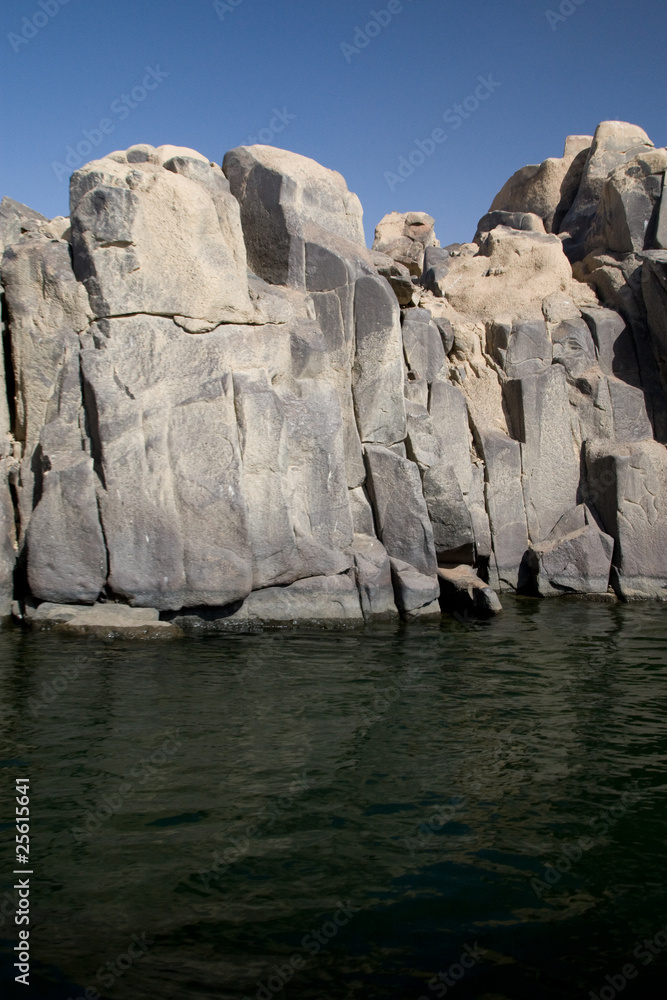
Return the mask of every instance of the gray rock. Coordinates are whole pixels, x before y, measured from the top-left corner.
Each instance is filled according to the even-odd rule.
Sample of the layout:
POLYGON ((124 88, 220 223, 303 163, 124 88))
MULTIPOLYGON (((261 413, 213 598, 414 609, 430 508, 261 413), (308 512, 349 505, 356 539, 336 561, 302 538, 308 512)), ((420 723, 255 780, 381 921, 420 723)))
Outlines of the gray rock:
POLYGON ((510 378, 520 378, 526 375, 539 374, 547 369, 552 362, 552 345, 546 325, 543 320, 522 320, 511 323, 495 322, 489 325, 487 332, 487 350, 504 369, 510 378))
POLYGON ((493 544, 493 553, 501 590, 510 589, 516 590, 520 584, 520 567, 529 544, 522 486, 521 447, 519 443, 501 432, 485 431, 480 434, 482 452, 486 471, 486 501, 493 544))
POLYGON ((470 615, 477 617, 489 617, 502 611, 502 605, 496 593, 467 565, 440 567, 438 573, 440 585, 440 601, 442 609, 455 613, 462 613, 466 618, 470 615))
POLYGON ((47 456, 48 467, 43 476, 42 495, 32 515, 26 534, 28 577, 31 592, 38 600, 56 603, 93 603, 99 596, 107 579, 107 553, 98 514, 96 495, 97 479, 93 470, 93 459, 81 451, 77 453, 53 452, 47 456))
POLYGON ((424 617, 440 617, 440 609, 438 601, 439 587, 437 575, 421 573, 411 564, 396 558, 391 558, 391 571, 396 604, 403 617, 409 620, 424 617))
POLYGON ((14 588, 13 577, 16 559, 16 543, 15 514, 9 486, 9 472, 10 468, 8 459, 2 459, 0 463, 0 618, 10 616, 14 588))
POLYGON ((641 275, 643 300, 646 308, 648 327, 654 355, 658 364, 663 386, 667 387, 667 251, 657 251, 644 255, 641 275))
POLYGON ((468 498, 471 494, 473 478, 471 455, 472 440, 469 426, 467 404, 462 391, 450 382, 437 381, 431 385, 429 401, 429 410, 435 434, 439 440, 442 453, 453 467, 464 497, 468 498))
POLYGON ((493 201, 491 211, 533 213, 543 220, 547 232, 557 232, 556 219, 564 214, 572 204, 578 188, 588 150, 592 141, 591 136, 568 136, 563 158, 548 158, 540 164, 529 165, 520 169, 509 179, 493 201))
POLYGON ((252 317, 246 273, 247 262, 238 206, 219 168, 212 167, 198 154, 169 160, 163 167, 154 151, 144 161, 119 162, 110 156, 92 163, 73 174, 70 191, 73 265, 77 278, 86 285, 94 315, 100 317, 147 313, 165 316, 183 316, 205 331, 213 323, 249 321, 252 317), (199 159, 198 170, 184 168, 199 159))
POLYGON ((374 537, 376 536, 372 508, 364 487, 359 487, 348 490, 348 497, 353 524, 355 534, 368 535, 374 537))
POLYGON ((407 457, 412 461, 417 463, 422 469, 426 469, 438 463, 442 457, 440 442, 434 433, 432 422, 427 409, 422 405, 406 401, 407 432, 406 445, 407 457))
POLYGON ((401 306, 405 306, 411 303, 415 289, 409 269, 389 256, 378 251, 371 251, 371 256, 375 267, 379 275, 386 278, 389 282, 401 306))
POLYGON ((27 206, 8 197, 4 196, 0 202, 0 255, 9 246, 19 241, 23 232, 28 228, 31 222, 47 223, 49 221, 44 216, 27 206))
POLYGON ((101 638, 144 639, 176 639, 182 637, 183 633, 175 624, 159 621, 159 612, 155 609, 132 608, 122 604, 110 603, 90 606, 62 605, 47 602, 39 605, 35 610, 27 609, 26 620, 33 629, 41 631, 51 630, 78 635, 87 635, 101 638))
POLYGON ((644 394, 641 390, 615 378, 608 378, 607 382, 613 419, 613 432, 615 439, 619 442, 627 442, 638 441, 652 438, 653 434, 652 427, 647 414, 644 394))
POLYGON ((385 548, 377 539, 365 534, 355 534, 352 550, 354 557, 356 581, 359 593, 364 620, 382 620, 395 618, 398 614, 394 598, 390 561, 385 548))
POLYGON ((272 626, 304 625, 315 626, 348 625, 363 625, 363 616, 358 592, 354 582, 348 574, 325 576, 303 579, 284 587, 274 587, 253 591, 241 605, 235 604, 222 608, 196 609, 173 616, 173 623, 187 633, 204 634, 225 631, 235 631, 272 626))
POLYGON ((653 150, 641 154, 614 170, 605 182, 601 198, 586 241, 586 248, 589 252, 601 247, 612 252, 629 253, 651 248, 655 243, 659 204, 662 191, 664 174, 667 167, 667 150, 653 150))
POLYGON ((613 537, 615 544, 613 562, 612 585, 625 600, 653 598, 667 599, 667 567, 664 554, 667 550, 667 455, 664 446, 654 441, 636 442, 624 445, 601 441, 588 441, 585 447, 588 502, 597 509, 606 532, 613 537))
POLYGON ((444 317, 438 316, 437 315, 432 318, 440 332, 444 349, 446 355, 449 355, 453 347, 455 338, 454 330, 450 321, 444 317))
MULTIPOLYGON (((346 326, 343 314, 341 300, 336 291, 314 293, 312 297, 318 322, 324 336, 326 355, 326 363, 318 374, 331 384, 336 390, 342 415, 348 486, 354 488, 363 482, 365 474, 362 450, 354 412, 354 406, 351 388, 351 366, 354 349, 353 343, 348 342, 346 326)), ((310 343, 306 347, 306 358, 310 361, 313 356, 310 343)))
MULTIPOLYGON (((597 211, 605 183, 610 173, 639 154, 653 150, 653 144, 642 128, 623 122, 609 121, 598 124, 586 163, 576 197, 571 207, 561 222, 559 232, 568 233, 572 246, 583 246, 590 226, 597 211)), ((566 253, 571 248, 566 244, 566 253)))
POLYGON ((369 494, 373 505, 378 535, 391 557, 408 563, 422 575, 433 578, 437 568, 432 528, 423 494, 419 472, 415 464, 380 446, 368 445, 366 449, 369 494))
POLYGON ((133 605, 166 609, 205 604, 223 605, 247 596, 253 585, 247 502, 241 487, 241 462, 231 374, 221 361, 225 336, 215 332, 192 338, 167 318, 139 316, 114 319, 96 325, 97 349, 85 349, 81 354, 87 405, 103 485, 98 498, 109 556, 109 587, 133 605), (141 345, 141 364, 137 363, 137 345, 141 345))
POLYGON ((447 248, 428 247, 425 251, 424 260, 424 269, 420 281, 423 287, 437 297, 443 297, 444 293, 442 283, 447 276, 452 266, 452 259, 456 254, 447 248))
POLYGON ((393 212, 384 217, 376 227, 373 250, 384 253, 408 268, 411 274, 420 277, 423 268, 425 247, 437 246, 434 229, 434 220, 431 216, 421 212, 399 213, 393 212))
POLYGON ((424 379, 418 378, 414 372, 406 371, 404 385, 404 391, 406 403, 413 403, 428 409, 429 395, 429 383, 424 379))
POLYGON ((665 185, 663 180, 663 189, 658 212, 658 217, 655 236, 654 245, 657 249, 667 250, 667 197, 665 197, 665 185))
POLYGON ((579 481, 579 461, 575 450, 570 421, 570 409, 564 369, 559 365, 554 365, 544 373, 510 381, 503 386, 514 435, 521 443, 522 477, 527 523, 531 541, 537 542, 545 539, 564 512, 576 504, 579 481))
POLYGON ((486 234, 498 226, 504 226, 521 231, 546 232, 542 218, 536 214, 529 212, 513 212, 498 210, 494 210, 483 216, 479 221, 473 242, 480 244, 486 234))
POLYGON ((407 309, 403 317, 402 332, 405 357, 410 370, 429 383, 434 381, 444 365, 446 358, 445 351, 439 329, 433 321, 429 310, 420 308, 407 309))
POLYGON ((639 368, 631 329, 621 315, 616 311, 601 307, 587 306, 582 308, 582 314, 591 331, 595 346, 597 359, 601 369, 607 375, 613 375, 634 386, 640 386, 639 368))
POLYGON ((550 326, 550 333, 553 346, 553 362, 563 366, 572 380, 580 376, 596 363, 596 354, 595 347, 589 327, 582 318, 565 320, 550 326))
POLYGON ((601 531, 592 523, 557 538, 552 538, 532 546, 528 553, 527 561, 536 589, 540 596, 553 596, 570 592, 584 594, 606 594, 608 586, 614 543, 613 538, 601 531))
POLYGON ((78 349, 78 333, 87 327, 90 317, 86 292, 76 280, 72 269, 68 243, 39 237, 26 237, 18 244, 7 249, 3 257, 2 272, 9 317, 16 392, 15 437, 24 444, 24 455, 31 456, 38 442, 41 429, 45 422, 48 403, 55 390, 58 373, 63 363, 65 351, 78 349))
POLYGON ((361 206, 357 196, 349 192, 342 176, 301 155, 267 146, 236 147, 224 156, 223 169, 240 206, 242 226, 251 269, 267 281, 309 290, 328 290, 347 282, 349 262, 366 262, 367 273, 373 273, 373 263, 365 247, 361 206))
POLYGON ((439 563, 472 563, 474 559, 474 537, 470 511, 467 506, 453 468, 445 459, 425 471, 423 481, 423 491, 429 517, 432 525, 435 549, 439 563))
POLYGON ((356 321, 356 350, 352 372, 352 390, 359 434, 363 442, 390 444, 403 440, 406 433, 406 424, 403 383, 402 343, 398 302, 385 279, 362 276, 356 283, 354 304, 356 321))

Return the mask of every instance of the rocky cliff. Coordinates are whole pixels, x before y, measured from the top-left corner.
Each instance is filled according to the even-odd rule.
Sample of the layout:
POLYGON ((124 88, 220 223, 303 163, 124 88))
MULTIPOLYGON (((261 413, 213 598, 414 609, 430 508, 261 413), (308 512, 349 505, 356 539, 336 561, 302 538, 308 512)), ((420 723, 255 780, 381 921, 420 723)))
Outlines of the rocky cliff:
POLYGON ((440 586, 478 593, 516 589, 544 596, 566 593, 606 594, 610 585, 621 599, 667 598, 667 198, 661 198, 667 158, 637 126, 605 121, 593 136, 568 137, 563 158, 525 167, 510 178, 480 222, 472 243, 441 247, 426 213, 390 214, 379 223, 372 251, 364 243, 361 205, 339 174, 297 154, 265 146, 241 147, 226 154, 221 168, 190 149, 139 145, 88 164, 71 177, 70 218, 49 220, 7 198, 2 201, 3 377, 7 391, 0 395, 0 612, 72 618, 66 606, 113 603, 157 611, 183 628, 222 628, 269 621, 419 618, 439 613, 440 586))

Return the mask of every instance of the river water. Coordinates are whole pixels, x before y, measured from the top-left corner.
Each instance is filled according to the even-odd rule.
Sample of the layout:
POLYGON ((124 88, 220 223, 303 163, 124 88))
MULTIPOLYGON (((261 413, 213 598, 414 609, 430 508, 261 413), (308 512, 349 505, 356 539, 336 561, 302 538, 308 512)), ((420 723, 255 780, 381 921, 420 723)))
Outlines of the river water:
POLYGON ((278 631, 156 643, 103 642, 8 629, 0 633, 0 768, 3 995, 52 1000, 194 1000, 322 998, 326 1000, 436 1000, 563 1000, 573 998, 648 1000, 664 996, 667 967, 667 776, 667 607, 505 598, 505 613, 487 624, 447 618, 439 625, 386 626, 356 631, 278 631), (11 890, 14 866, 14 784, 17 776, 31 779, 30 988, 14 983, 15 907, 11 890))

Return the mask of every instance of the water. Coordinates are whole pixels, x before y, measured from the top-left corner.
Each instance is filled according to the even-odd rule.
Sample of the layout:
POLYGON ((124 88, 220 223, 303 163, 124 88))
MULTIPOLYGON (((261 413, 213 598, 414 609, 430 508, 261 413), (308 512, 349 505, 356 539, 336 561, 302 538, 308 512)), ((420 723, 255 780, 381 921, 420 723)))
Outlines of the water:
POLYGON ((32 820, 31 987, 14 986, 11 964, 17 929, 8 917, 1 927, 3 995, 59 1000, 99 995, 109 1000, 234 999, 414 1000, 453 996, 458 1000, 548 1000, 621 994, 629 1000, 663 997, 667 955, 666 834, 667 608, 505 599, 505 613, 488 625, 446 620, 439 626, 382 627, 359 632, 270 632, 158 644, 88 641, 50 634, 0 633, 0 775, 2 892, 13 883, 13 781, 30 776, 32 820))

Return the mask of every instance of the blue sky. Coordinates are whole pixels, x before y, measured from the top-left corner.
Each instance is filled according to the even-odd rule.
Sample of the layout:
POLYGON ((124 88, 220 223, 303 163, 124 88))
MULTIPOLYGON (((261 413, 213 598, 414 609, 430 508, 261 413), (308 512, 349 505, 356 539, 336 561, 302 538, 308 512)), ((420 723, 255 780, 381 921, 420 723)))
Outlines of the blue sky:
POLYGON ((667 6, 663 0, 378 0, 216 0, 45 0, 3 0, 1 19, 2 135, 0 161, 0 191, 50 216, 68 213, 67 154, 75 165, 138 142, 191 146, 219 163, 227 150, 256 138, 303 154, 341 172, 364 205, 367 239, 385 212, 419 210, 433 214, 441 243, 468 240, 501 184, 520 166, 561 154, 566 134, 591 133, 601 119, 624 119, 643 126, 657 145, 667 144, 665 89, 667 6), (398 181, 398 167, 412 156, 414 171, 398 181), (427 141, 436 129, 439 142, 427 141))

